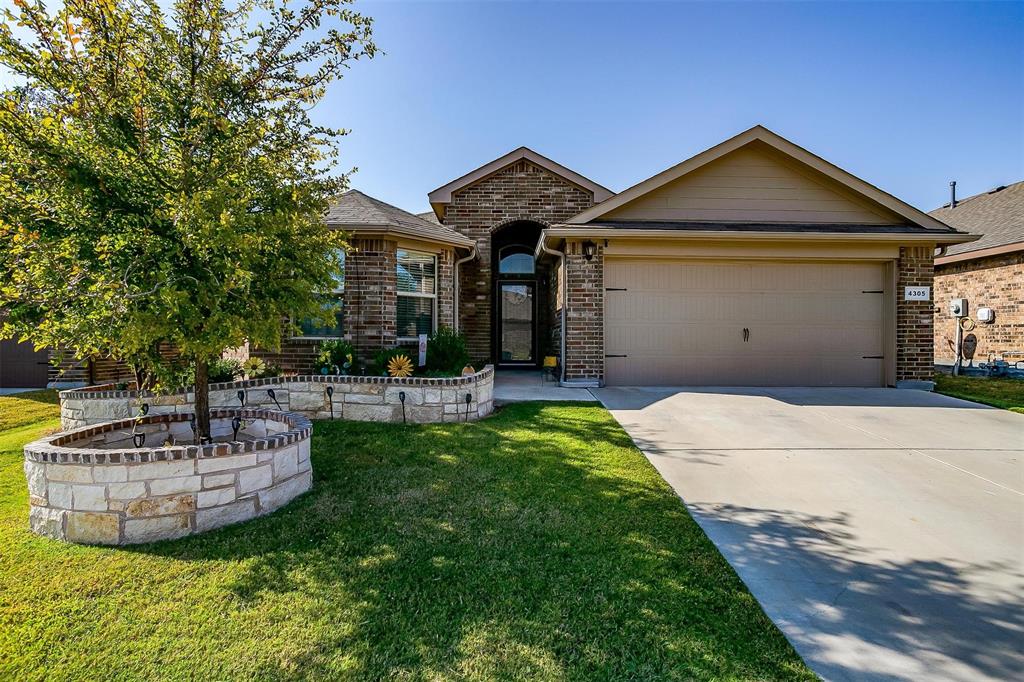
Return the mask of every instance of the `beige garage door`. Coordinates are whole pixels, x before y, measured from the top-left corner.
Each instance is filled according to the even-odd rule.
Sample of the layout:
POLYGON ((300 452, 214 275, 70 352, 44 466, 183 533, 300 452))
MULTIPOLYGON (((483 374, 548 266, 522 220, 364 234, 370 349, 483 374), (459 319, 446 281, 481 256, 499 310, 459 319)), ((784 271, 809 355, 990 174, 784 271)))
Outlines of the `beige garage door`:
POLYGON ((606 259, 605 326, 606 379, 607 385, 883 386, 883 264, 873 263, 836 263, 606 259))

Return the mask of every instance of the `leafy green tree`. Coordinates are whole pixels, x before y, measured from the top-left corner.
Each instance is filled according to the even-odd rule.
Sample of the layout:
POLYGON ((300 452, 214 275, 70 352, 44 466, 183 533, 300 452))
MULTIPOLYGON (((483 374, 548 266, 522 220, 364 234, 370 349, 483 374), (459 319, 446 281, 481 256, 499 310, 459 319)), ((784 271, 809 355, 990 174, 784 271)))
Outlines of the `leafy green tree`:
POLYGON ((158 367, 157 345, 168 341, 196 366, 196 418, 200 436, 209 435, 208 364, 225 349, 249 341, 268 348, 279 345, 285 317, 328 319, 316 294, 332 288, 332 276, 339 271, 343 236, 324 227, 322 219, 330 200, 345 187, 345 175, 331 175, 337 160, 337 138, 346 132, 317 125, 308 114, 352 60, 375 55, 370 19, 350 7, 351 0, 195 0, 178 0, 166 11, 154 0, 67 0, 54 12, 38 0, 16 0, 0 24, 0 61, 11 84, 0 92, 0 259, 0 310, 4 311, 2 334, 32 340, 36 345, 67 348, 79 358, 98 353, 158 367))

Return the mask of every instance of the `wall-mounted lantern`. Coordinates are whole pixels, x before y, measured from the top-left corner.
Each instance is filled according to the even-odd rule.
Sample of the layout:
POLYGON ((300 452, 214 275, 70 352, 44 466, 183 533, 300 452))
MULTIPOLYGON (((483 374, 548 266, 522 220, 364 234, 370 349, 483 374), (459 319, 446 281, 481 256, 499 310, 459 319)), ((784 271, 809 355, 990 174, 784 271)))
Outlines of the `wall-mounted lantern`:
POLYGON ((596 252, 596 244, 592 241, 588 240, 582 243, 582 250, 585 260, 590 261, 592 260, 596 252))

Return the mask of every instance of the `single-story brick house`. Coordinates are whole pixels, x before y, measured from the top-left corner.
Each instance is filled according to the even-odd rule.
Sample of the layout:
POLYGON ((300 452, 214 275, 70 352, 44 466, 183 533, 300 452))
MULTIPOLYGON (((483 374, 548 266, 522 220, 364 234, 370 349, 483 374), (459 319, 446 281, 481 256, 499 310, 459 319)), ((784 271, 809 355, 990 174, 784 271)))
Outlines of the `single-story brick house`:
POLYGON ((1006 359, 1010 364, 1024 360, 1024 181, 994 189, 944 206, 931 212, 931 216, 957 228, 981 236, 976 242, 948 245, 935 259, 935 295, 937 307, 935 333, 935 357, 938 364, 952 364, 955 359, 956 318, 950 315, 947 302, 955 298, 967 298, 968 314, 977 324, 967 335, 974 360, 984 361, 990 358, 1006 359), (977 321, 978 308, 990 308, 995 315, 991 323, 977 321))
POLYGON ((538 367, 546 355, 561 358, 562 381, 570 385, 830 385, 885 386, 930 379, 933 371, 933 299, 919 287, 932 287, 934 250, 974 239, 846 172, 758 125, 617 194, 524 146, 429 192, 431 212, 416 216, 355 191, 347 193, 327 218, 328 224, 349 231, 355 250, 348 254, 344 283, 338 285, 344 311, 337 327, 289 340, 279 354, 256 352, 292 371, 309 367, 318 335, 350 337, 361 353, 407 343, 442 324, 456 326, 466 335, 473 360, 494 362, 500 367, 538 367))
POLYGON ((281 350, 245 349, 289 371, 310 372, 318 345, 326 338, 350 338, 364 360, 379 349, 415 343, 416 336, 448 324, 465 333, 472 360, 510 368, 540 366, 545 356, 558 357, 562 381, 567 385, 806 385, 887 386, 930 379, 933 371, 933 297, 921 288, 932 287, 935 249, 966 243, 973 239, 758 125, 617 194, 525 146, 477 168, 427 194, 433 211, 417 216, 356 191, 347 192, 327 214, 327 225, 348 232, 353 247, 334 293, 342 303, 337 324, 325 329, 303 324, 304 335, 285 340, 281 350))

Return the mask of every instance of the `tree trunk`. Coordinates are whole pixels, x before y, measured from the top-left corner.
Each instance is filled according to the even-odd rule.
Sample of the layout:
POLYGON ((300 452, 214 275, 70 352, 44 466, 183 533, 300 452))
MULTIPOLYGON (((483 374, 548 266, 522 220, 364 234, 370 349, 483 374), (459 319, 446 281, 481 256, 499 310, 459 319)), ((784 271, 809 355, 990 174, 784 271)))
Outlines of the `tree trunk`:
POLYGON ((197 445, 209 441, 210 432, 209 391, 208 360, 204 358, 195 360, 195 400, 196 430, 195 441, 197 445))

